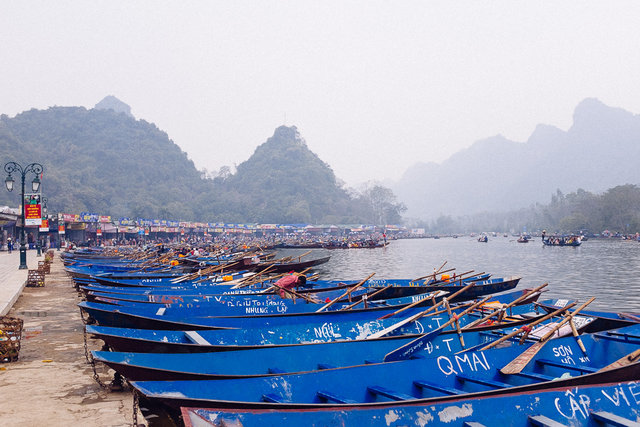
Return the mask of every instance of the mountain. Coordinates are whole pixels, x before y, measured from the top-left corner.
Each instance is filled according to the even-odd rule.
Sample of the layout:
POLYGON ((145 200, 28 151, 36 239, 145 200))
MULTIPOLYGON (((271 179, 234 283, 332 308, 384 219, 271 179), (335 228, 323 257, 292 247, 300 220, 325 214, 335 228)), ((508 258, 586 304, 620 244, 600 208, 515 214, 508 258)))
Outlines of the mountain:
POLYGON ((123 113, 128 116, 132 118, 134 117, 131 112, 131 107, 125 103, 113 96, 109 95, 104 98, 98 103, 93 107, 98 110, 112 110, 118 113, 123 113))
MULTIPOLYGON (((193 163, 181 149, 154 125, 110 109, 87 109, 80 107, 53 107, 46 110, 31 110, 10 118, 5 115, 0 116, 0 154, 3 161, 15 161, 24 166, 32 161, 44 165, 42 192, 48 198, 49 212, 93 212, 107 215, 151 218, 194 219, 199 209, 192 201, 207 189, 193 163)), ((0 203, 17 205, 19 196, 0 190, 0 203)))
MULTIPOLYGON (((252 156, 237 167, 237 173, 208 180, 181 149, 167 135, 153 124, 132 117, 129 106, 113 97, 107 97, 90 110, 80 107, 53 107, 46 110, 31 109, 12 118, 0 114, 0 157, 4 162, 15 161, 24 166, 32 162, 43 164, 42 191, 48 202, 49 212, 89 212, 120 217, 221 222, 304 223, 360 223, 370 216, 370 205, 361 195, 351 196, 339 185, 331 168, 309 149, 295 127, 280 126, 268 140, 257 147, 252 156)), ((20 202, 18 194, 0 190, 0 203, 15 206, 20 202)), ((28 175, 27 183, 34 177, 28 175)))
POLYGON ((441 164, 429 163, 418 164, 408 169, 393 189, 408 208, 407 216, 429 219, 442 215, 461 215, 489 211, 506 211, 528 206, 537 202, 547 202, 558 188, 567 193, 581 188, 594 192, 601 192, 609 188, 628 183, 640 183, 640 171, 629 161, 640 156, 640 117, 622 109, 610 107, 593 98, 581 102, 575 109, 571 128, 567 132, 549 125, 538 125, 525 143, 511 141, 499 135, 476 142, 470 147, 455 154, 441 164))
POLYGON ((343 223, 359 221, 357 201, 350 198, 346 191, 339 186, 332 169, 307 147, 306 142, 301 137, 296 127, 279 126, 271 137, 258 147, 249 159, 238 166, 235 174, 227 178, 222 184, 227 202, 232 205, 236 204, 236 211, 244 212, 246 221, 297 223, 327 223, 336 222, 343 223))

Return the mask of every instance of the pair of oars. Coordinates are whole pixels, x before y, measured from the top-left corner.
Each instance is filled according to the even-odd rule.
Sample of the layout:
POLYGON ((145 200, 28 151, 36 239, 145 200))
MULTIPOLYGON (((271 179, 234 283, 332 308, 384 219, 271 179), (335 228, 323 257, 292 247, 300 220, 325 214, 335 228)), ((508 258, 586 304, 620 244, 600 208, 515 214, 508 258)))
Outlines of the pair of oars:
MULTIPOLYGON (((437 303, 435 303, 435 297, 439 295, 430 294, 433 304, 431 307, 402 320, 384 329, 366 337, 366 339, 372 339, 379 338, 388 334, 408 323, 417 320, 440 307, 444 304, 444 299, 437 303)), ((379 318, 379 320, 391 317, 401 312, 426 301, 430 297, 426 297, 421 299, 392 313, 386 315, 379 318)), ((461 293, 474 285, 471 284, 451 295, 450 299, 454 298, 461 293)))
MULTIPOLYGON (((575 310, 566 316, 537 342, 533 344, 524 351, 508 364, 500 370, 504 374, 515 374, 520 373, 525 366, 530 362, 546 343, 562 326, 568 322, 573 323, 573 319, 578 313, 596 299, 593 297, 584 303, 575 310)), ((553 316, 565 312, 576 304, 572 303, 564 308, 556 311, 534 322, 524 329, 525 333, 523 339, 528 335, 532 327, 553 316)), ((580 339, 574 324, 571 329, 574 336, 577 340, 583 352, 586 352, 583 344, 580 339)), ((514 334, 510 334, 496 341, 504 341, 505 337, 517 335, 521 331, 519 330, 514 334)), ((481 350, 494 346, 498 342, 494 342, 492 345, 484 347, 481 350)))
POLYGON ((512 302, 497 309, 487 315, 468 324, 463 327, 464 330, 472 328, 487 321, 496 315, 499 314, 507 309, 519 304, 528 298, 535 293, 540 291, 548 285, 548 282, 542 285, 527 292, 512 302))
POLYGON ((386 362, 404 360, 408 359, 415 353, 422 350, 426 344, 433 340, 436 337, 447 327, 455 322, 459 322, 459 319, 486 302, 492 297, 488 296, 472 305, 459 314, 454 316, 438 328, 417 338, 409 343, 402 346, 392 351, 386 355, 382 361, 386 362))

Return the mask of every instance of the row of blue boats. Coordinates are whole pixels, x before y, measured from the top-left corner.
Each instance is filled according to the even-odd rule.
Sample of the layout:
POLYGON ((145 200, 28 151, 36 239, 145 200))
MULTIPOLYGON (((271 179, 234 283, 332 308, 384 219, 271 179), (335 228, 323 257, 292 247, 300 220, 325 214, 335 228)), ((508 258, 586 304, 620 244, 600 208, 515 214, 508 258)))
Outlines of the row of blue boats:
POLYGON ((517 290, 519 279, 469 271, 458 273, 444 264, 427 276, 414 279, 376 278, 374 273, 360 280, 322 281, 297 259, 278 260, 263 251, 180 257, 175 249, 164 248, 140 253, 117 253, 106 250, 84 250, 63 254, 64 265, 84 299, 79 305, 86 323, 85 336, 101 340, 104 347, 87 353, 90 363, 102 363, 114 371, 114 384, 125 378, 150 425, 225 426, 314 425, 455 426, 504 425, 637 425, 640 418, 640 327, 637 314, 592 311, 588 307, 592 300, 540 299, 548 284, 517 290), (305 275, 306 283, 295 288, 281 286, 290 275, 305 275), (267 270, 268 263, 290 267, 267 270), (241 268, 264 263, 263 269, 241 268), (241 261, 251 257, 251 265, 241 261))

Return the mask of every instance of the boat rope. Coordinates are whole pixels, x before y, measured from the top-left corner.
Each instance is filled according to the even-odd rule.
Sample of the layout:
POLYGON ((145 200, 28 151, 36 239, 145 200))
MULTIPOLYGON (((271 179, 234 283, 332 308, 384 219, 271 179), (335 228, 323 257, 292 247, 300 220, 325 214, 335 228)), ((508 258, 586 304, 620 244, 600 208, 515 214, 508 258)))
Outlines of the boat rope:
POLYGON ((136 392, 134 388, 133 395, 133 407, 132 422, 132 426, 134 427, 138 427, 138 420, 139 400, 137 390, 136 392))
POLYGON ((88 342, 86 329, 85 327, 83 333, 84 343, 84 347, 85 357, 88 363, 92 366, 93 376, 94 379, 100 387, 106 390, 110 390, 110 385, 103 383, 100 379, 95 366, 95 361, 90 353, 88 349, 88 342))

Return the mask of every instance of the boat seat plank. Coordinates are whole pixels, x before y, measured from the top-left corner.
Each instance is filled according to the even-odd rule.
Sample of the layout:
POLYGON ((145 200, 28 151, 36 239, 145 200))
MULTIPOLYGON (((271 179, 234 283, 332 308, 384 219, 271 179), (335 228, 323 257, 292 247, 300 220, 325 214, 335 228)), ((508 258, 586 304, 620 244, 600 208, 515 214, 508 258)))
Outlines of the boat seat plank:
POLYGON ((605 411, 597 411, 591 413, 590 416, 596 420, 607 424, 619 427, 629 427, 633 426, 638 427, 640 424, 636 422, 605 411))
POLYGON ((332 402, 343 404, 352 403, 356 403, 356 401, 349 399, 344 398, 337 395, 331 392, 325 391, 317 391, 316 393, 318 397, 319 397, 327 401, 332 402))
POLYGON ((542 365, 547 365, 552 366, 569 369, 583 372, 592 373, 598 371, 598 369, 589 366, 579 365, 566 364, 555 360, 545 359, 537 359, 536 362, 542 365))
POLYGON ((610 332, 592 334, 596 337, 612 341, 625 342, 636 341, 640 339, 640 336, 632 334, 620 333, 608 331, 610 332))
POLYGON ((278 403, 284 403, 284 400, 279 396, 275 394, 271 393, 267 394, 263 394, 261 398, 261 400, 265 402, 278 403))
POLYGON ((203 345, 210 345, 210 343, 205 339, 196 331, 184 331, 185 335, 187 339, 196 344, 203 345))
POLYGON ((421 380, 416 380, 412 382, 416 386, 421 388, 425 388, 440 392, 447 395, 454 395, 461 394, 463 391, 457 389, 445 387, 431 383, 427 381, 421 380))
POLYGON ((457 380, 471 382, 479 384, 498 389, 512 387, 512 385, 505 383, 492 380, 486 379, 475 378, 467 375, 460 374, 456 376, 457 380))
POLYGON ((531 424, 535 426, 548 427, 566 427, 565 425, 547 417, 543 415, 538 415, 534 416, 529 416, 528 419, 531 424))
POLYGON ((613 331, 609 331, 601 334, 596 334, 594 335, 600 336, 604 335, 608 337, 611 336, 622 337, 634 339, 640 339, 640 335, 623 333, 613 331))
POLYGON ((383 396, 393 400, 399 401, 406 400, 411 400, 416 399, 416 397, 406 394, 393 391, 380 386, 368 386, 367 391, 375 395, 383 396))
POLYGON ((521 373, 511 374, 507 374, 509 375, 520 376, 520 377, 532 379, 540 381, 550 381, 554 379, 554 377, 549 376, 541 374, 529 372, 519 372, 521 373))

